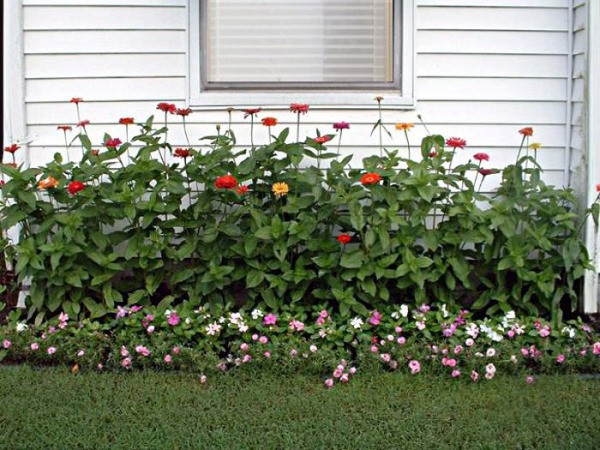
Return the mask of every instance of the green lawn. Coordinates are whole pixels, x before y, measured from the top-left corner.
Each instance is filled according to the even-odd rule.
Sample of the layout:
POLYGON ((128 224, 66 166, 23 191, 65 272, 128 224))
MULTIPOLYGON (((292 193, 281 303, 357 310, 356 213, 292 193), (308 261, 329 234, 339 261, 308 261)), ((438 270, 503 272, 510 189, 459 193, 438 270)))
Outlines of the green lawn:
POLYGON ((338 385, 327 391, 314 376, 285 376, 241 374, 223 375, 201 386, 196 376, 188 374, 130 373, 85 373, 73 376, 65 368, 33 369, 23 366, 0 367, 0 449, 146 448, 243 449, 302 449, 497 448, 554 448, 595 449, 600 447, 600 379, 579 379, 574 376, 539 376, 533 385, 526 385, 523 377, 502 377, 489 381, 472 382, 393 374, 358 375, 347 385, 338 385))

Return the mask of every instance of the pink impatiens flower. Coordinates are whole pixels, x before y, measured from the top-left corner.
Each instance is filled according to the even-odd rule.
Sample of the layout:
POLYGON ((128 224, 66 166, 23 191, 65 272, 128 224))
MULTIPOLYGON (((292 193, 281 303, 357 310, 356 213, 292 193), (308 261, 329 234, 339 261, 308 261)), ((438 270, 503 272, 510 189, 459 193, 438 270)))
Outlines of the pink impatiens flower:
POLYGON ((411 374, 414 375, 419 373, 421 369, 421 365, 420 365, 419 361, 415 360, 411 360, 408 364, 409 369, 411 370, 411 374))
POLYGON ((592 349, 592 353, 595 355, 600 355, 600 341, 594 343, 592 349))
POLYGON ((382 314, 376 310, 372 312, 371 316, 368 320, 369 323, 376 326, 380 324, 382 318, 382 314))
POLYGON ((54 347, 50 347, 47 349, 47 353, 50 355, 51 355, 55 354, 57 349, 54 347))
POLYGON ((135 351, 140 354, 144 356, 149 356, 150 354, 150 353, 149 349, 144 346, 140 345, 138 346, 136 346, 135 351))
POLYGON ((334 380, 330 378, 328 379, 326 379, 324 383, 325 387, 328 388, 328 389, 333 387, 334 385, 334 380))
POLYGON ((39 348, 39 344, 34 342, 34 343, 31 344, 30 347, 32 351, 37 351, 39 348))
POLYGON ((166 356, 165 354, 164 361, 165 363, 170 364, 172 361, 172 356, 168 354, 166 356))
POLYGON ((302 331, 304 328, 304 323, 300 321, 293 319, 289 324, 289 328, 298 332, 302 331))
POLYGON ((176 312, 174 311, 169 315, 168 320, 168 324, 172 326, 175 326, 179 324, 180 322, 180 318, 176 312))
POLYGON ((470 376, 471 378, 474 382, 478 380, 479 379, 479 375, 476 371, 472 371, 470 376))
POLYGON ((270 313, 264 317, 263 321, 263 325, 276 325, 277 321, 277 317, 275 314, 271 313, 270 313))
POLYGON ((10 340, 5 340, 7 339, 3 340, 3 348, 6 349, 10 348, 12 344, 10 340))

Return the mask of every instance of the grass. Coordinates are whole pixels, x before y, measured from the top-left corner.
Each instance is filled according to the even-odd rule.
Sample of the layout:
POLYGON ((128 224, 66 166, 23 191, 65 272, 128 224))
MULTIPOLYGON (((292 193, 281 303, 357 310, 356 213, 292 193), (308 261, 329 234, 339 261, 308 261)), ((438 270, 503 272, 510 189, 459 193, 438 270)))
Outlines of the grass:
POLYGON ((305 449, 331 448, 340 449, 525 448, 596 449, 600 442, 600 379, 580 379, 575 376, 539 376, 533 385, 526 385, 523 377, 500 377, 490 381, 471 382, 418 376, 412 377, 395 374, 357 375, 350 383, 327 390, 314 377, 240 373, 221 376, 202 386, 197 377, 189 374, 168 374, 151 372, 70 374, 66 368, 33 369, 26 366, 0 366, 0 449, 19 449, 113 448, 122 449, 305 449))

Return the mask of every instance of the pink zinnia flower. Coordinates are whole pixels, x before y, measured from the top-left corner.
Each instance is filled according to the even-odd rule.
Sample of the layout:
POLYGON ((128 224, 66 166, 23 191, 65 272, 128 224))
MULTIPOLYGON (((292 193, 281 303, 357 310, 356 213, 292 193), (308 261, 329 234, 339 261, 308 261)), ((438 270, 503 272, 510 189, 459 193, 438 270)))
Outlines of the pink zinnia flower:
POLYGON ((411 370, 411 374, 413 374, 414 375, 419 373, 421 369, 421 365, 420 365, 419 361, 415 360, 411 360, 408 364, 409 369, 411 370))
POLYGON ((124 368, 128 369, 131 367, 132 363, 132 362, 131 358, 127 357, 128 358, 124 358, 121 362, 121 364, 124 368))
POLYGON ((122 143, 122 142, 119 138, 115 138, 113 139, 109 139, 103 144, 108 148, 113 148, 113 149, 121 145, 122 143))
POLYGON ((309 108, 309 104, 305 104, 291 103, 290 106, 290 111, 295 113, 302 114, 306 114, 309 108))
POLYGON ((330 378, 328 379, 326 379, 324 383, 325 387, 328 388, 328 389, 333 387, 334 385, 334 380, 330 378))
POLYGON ((264 357, 267 358, 267 359, 271 357, 271 352, 269 351, 265 351, 263 354, 264 357))
POLYGON ((270 313, 264 317, 263 321, 263 325, 276 325, 277 320, 277 316, 275 314, 271 313, 270 313))
POLYGON ((342 122, 338 122, 333 124, 333 128, 336 130, 350 129, 350 124, 343 121, 342 122))
POLYGON ((252 360, 252 356, 248 354, 245 354, 242 359, 243 364, 244 363, 247 363, 251 361, 252 360))
POLYGON ((120 350, 120 353, 122 357, 128 357, 130 354, 125 346, 122 346, 120 350))
POLYGON ((344 374, 340 377, 340 381, 343 383, 348 383, 349 379, 349 375, 346 373, 344 374))
POLYGON ((32 351, 37 351, 39 348, 39 344, 34 342, 35 343, 32 343, 30 347, 32 351))
POLYGON ((376 353, 378 352, 378 348, 377 345, 372 345, 371 347, 371 351, 372 353, 376 353))
POLYGON ((165 354, 164 361, 165 363, 170 364, 172 362, 172 358, 171 355, 167 354, 166 356, 165 354))
POLYGON ((249 345, 246 343, 242 343, 240 346, 240 350, 243 352, 247 352, 249 349, 249 345))
POLYGON ((257 340, 262 344, 266 344, 268 341, 268 337, 266 336, 262 336, 257 340))
POLYGON ((556 362, 560 364, 562 364, 565 360, 565 356, 563 354, 559 354, 556 359, 556 362))
POLYGON ((467 144, 465 140, 460 138, 454 137, 450 138, 446 140, 446 145, 455 148, 459 148, 463 149, 467 144))
POLYGON ((477 153, 472 157, 475 159, 479 161, 484 161, 482 160, 489 161, 489 155, 485 153, 477 153))
POLYGON ((343 374, 343 372, 344 368, 342 367, 343 368, 337 367, 333 372, 332 376, 335 378, 340 378, 343 374))
POLYGON ((181 350, 179 346, 174 346, 172 349, 172 353, 177 354, 179 354, 181 350))
POLYGON ((453 370, 451 374, 451 376, 455 378, 460 376, 461 372, 458 370, 453 370))

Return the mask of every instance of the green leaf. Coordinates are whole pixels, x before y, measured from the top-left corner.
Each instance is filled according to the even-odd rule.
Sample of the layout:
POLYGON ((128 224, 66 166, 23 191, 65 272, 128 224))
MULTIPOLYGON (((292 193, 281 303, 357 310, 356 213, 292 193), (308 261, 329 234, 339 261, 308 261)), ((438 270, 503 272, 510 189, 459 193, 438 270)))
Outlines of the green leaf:
POLYGON ((360 268, 364 263, 365 257, 363 252, 359 249, 353 249, 351 250, 345 251, 342 255, 340 262, 340 266, 347 268, 360 268))
POLYGON ((255 237, 262 240, 270 240, 272 236, 271 233, 271 227, 266 226, 259 228, 254 234, 255 237))
POLYGON ((171 284, 175 285, 180 283, 192 277, 195 273, 192 269, 186 268, 185 269, 177 271, 171 278, 171 284))
POLYGON ((258 286, 263 282, 264 278, 265 277, 264 272, 256 270, 251 270, 247 273, 246 280, 246 287, 249 288, 254 288, 258 286))

